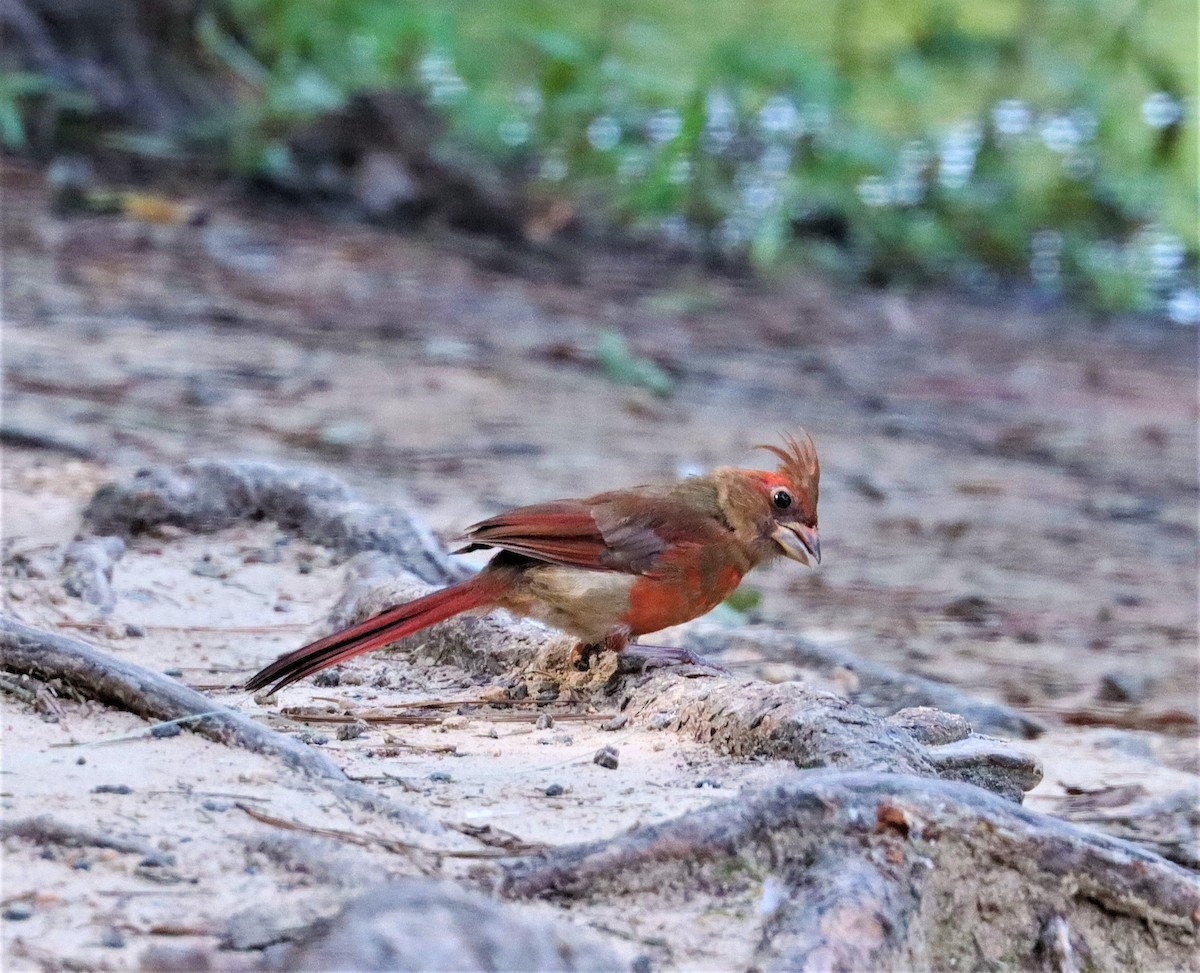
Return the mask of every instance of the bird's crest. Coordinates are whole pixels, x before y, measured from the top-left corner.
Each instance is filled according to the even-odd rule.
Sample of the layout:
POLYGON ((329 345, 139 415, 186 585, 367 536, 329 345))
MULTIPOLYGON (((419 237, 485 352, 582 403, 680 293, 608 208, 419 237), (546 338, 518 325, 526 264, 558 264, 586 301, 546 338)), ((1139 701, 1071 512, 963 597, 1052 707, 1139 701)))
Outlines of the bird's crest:
POLYGON ((780 472, 805 494, 814 512, 818 503, 820 469, 819 460, 814 440, 806 431, 801 431, 802 438, 798 439, 789 435, 784 436, 784 448, 765 444, 754 447, 769 451, 780 460, 780 472))

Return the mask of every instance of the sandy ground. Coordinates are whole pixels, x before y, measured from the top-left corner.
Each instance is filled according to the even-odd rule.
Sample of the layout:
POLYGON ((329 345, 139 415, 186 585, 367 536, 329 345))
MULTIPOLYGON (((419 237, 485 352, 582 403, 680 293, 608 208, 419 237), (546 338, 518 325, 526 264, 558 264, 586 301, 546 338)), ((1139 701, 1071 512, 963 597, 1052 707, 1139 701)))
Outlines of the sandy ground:
MULTIPOLYGON (((154 226, 108 216, 62 220, 48 215, 36 173, 5 171, 5 432, 10 442, 39 437, 58 449, 6 448, 3 467, 4 610, 180 678, 281 727, 307 734, 354 776, 387 787, 440 822, 491 828, 532 846, 577 841, 676 815, 783 772, 772 762, 736 762, 662 732, 601 729, 602 709, 537 729, 534 714, 428 716, 422 723, 375 724, 355 739, 338 739, 337 724, 283 720, 279 705, 373 712, 425 700, 471 700, 488 687, 456 669, 372 656, 352 668, 361 679, 325 688, 302 684, 265 707, 222 688, 313 634, 343 589, 342 569, 326 551, 265 524, 206 535, 138 538, 113 572, 117 601, 109 615, 63 593, 60 559, 96 486, 145 464, 211 456, 255 457, 328 468, 369 498, 414 511, 443 536, 506 506, 672 476, 716 464, 766 461, 748 448, 804 424, 822 448, 822 568, 812 573, 789 563, 750 578, 763 600, 748 616, 842 644, 854 653, 1016 706, 1046 723, 1044 735, 1021 743, 1043 761, 1046 777, 1027 803, 1052 813, 1088 797, 1102 808, 1197 789, 1196 364, 1192 336, 1139 324, 1099 326, 1067 316, 973 306, 947 298, 842 293, 806 277, 750 287, 656 260, 599 254, 566 282, 497 274, 458 240, 435 242, 213 202, 205 226, 154 226), (668 400, 607 380, 594 358, 597 328, 615 328, 674 375, 678 391, 668 400), (620 748, 620 768, 610 772, 590 759, 603 744, 620 748)), ((3 888, 6 969, 131 969, 154 947, 223 942, 233 956, 321 915, 388 874, 413 874, 414 859, 377 841, 432 842, 343 806, 263 759, 193 737, 147 738, 141 720, 91 704, 3 695, 5 819, 39 815, 143 841, 169 858, 5 841, 3 888), (269 842, 297 834, 251 817, 251 812, 357 835, 358 868, 311 875, 269 842)), ((686 919, 683 906, 675 917, 584 917, 629 957, 658 948, 660 928, 686 919)), ((665 966, 723 968, 738 960, 699 924, 684 953, 654 958, 665 966)), ((780 682, 800 675, 787 661, 740 659, 736 671, 780 682)), ((470 863, 447 857, 440 867, 451 876, 470 863)))

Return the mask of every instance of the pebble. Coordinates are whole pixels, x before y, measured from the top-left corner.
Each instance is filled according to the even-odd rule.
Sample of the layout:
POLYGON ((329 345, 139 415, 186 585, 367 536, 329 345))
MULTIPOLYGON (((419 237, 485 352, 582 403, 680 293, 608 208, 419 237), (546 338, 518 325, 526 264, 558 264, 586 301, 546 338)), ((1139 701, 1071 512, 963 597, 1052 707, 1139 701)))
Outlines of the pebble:
POLYGON ((138 638, 145 637, 146 633, 146 629, 141 625, 133 623, 127 623, 125 626, 125 633, 127 637, 134 638, 138 638))
POLYGON ((211 799, 206 799, 201 805, 203 809, 212 812, 225 812, 232 806, 230 802, 222 801, 211 799))
POLYGON ((121 784, 102 784, 92 788, 92 793, 99 794, 107 794, 127 795, 132 793, 132 789, 127 785, 121 784))
POLYGON ((617 768, 619 764, 619 752, 616 747, 606 746, 596 752, 593 758, 593 762, 604 768, 612 770, 617 768))
POLYGON ((1126 672, 1115 671, 1103 674, 1101 678, 1097 696, 1100 700, 1108 702, 1131 703, 1141 702, 1146 697, 1149 684, 1147 677, 1126 672))
POLYGON ((191 568, 191 574, 198 576, 219 579, 227 577, 229 572, 224 566, 210 559, 210 555, 205 555, 203 558, 194 562, 191 568))
POLYGON ((100 940, 100 946, 110 948, 123 948, 126 944, 126 940, 120 931, 114 927, 110 927, 102 936, 100 940))
POLYGON ((362 736, 368 728, 368 724, 362 721, 356 721, 356 722, 340 725, 336 732, 337 739, 341 741, 346 741, 356 739, 362 736))
POLYGON ((93 862, 86 858, 77 858, 71 862, 71 867, 75 870, 90 871, 93 862))
POLYGON ((565 791, 563 785, 555 783, 546 787, 544 792, 546 797, 557 797, 562 795, 565 791))
POLYGON ((314 686, 326 688, 331 687, 336 687, 340 684, 341 678, 341 674, 337 669, 323 670, 315 676, 313 682, 314 686))
POLYGON ((554 725, 554 721, 552 716, 547 713, 542 713, 537 716, 536 723, 536 729, 540 730, 551 729, 554 725))
POLYGON ((164 723, 152 727, 150 733, 152 737, 161 739, 174 737, 180 735, 182 731, 179 723, 164 723))
POLYGON ((610 732, 622 729, 628 723, 628 716, 625 714, 618 714, 600 723, 599 730, 610 732))
POLYGON ((451 776, 448 772, 440 771, 436 771, 429 774, 429 780, 434 782, 447 783, 451 781, 451 776))
POLYGON ((33 907, 30 903, 24 902, 16 902, 7 907, 0 915, 6 920, 13 921, 22 921, 31 918, 33 914, 33 907))
POLYGON ((696 782, 695 787, 698 789, 720 789, 722 785, 721 782, 710 778, 705 778, 696 782))

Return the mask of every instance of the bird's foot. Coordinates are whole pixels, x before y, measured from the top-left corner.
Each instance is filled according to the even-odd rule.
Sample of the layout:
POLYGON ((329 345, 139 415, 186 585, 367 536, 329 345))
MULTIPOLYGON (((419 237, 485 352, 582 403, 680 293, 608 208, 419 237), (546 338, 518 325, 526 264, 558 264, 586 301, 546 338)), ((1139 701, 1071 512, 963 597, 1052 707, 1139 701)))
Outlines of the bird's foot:
POLYGON ((635 643, 628 646, 621 657, 621 671, 643 671, 647 669, 677 665, 690 665, 723 675, 733 675, 728 669, 702 657, 687 647, 650 645, 635 643))
POLYGON ((593 659, 605 649, 604 643, 585 643, 581 642, 576 644, 571 654, 571 664, 576 671, 584 672, 590 670, 593 659))

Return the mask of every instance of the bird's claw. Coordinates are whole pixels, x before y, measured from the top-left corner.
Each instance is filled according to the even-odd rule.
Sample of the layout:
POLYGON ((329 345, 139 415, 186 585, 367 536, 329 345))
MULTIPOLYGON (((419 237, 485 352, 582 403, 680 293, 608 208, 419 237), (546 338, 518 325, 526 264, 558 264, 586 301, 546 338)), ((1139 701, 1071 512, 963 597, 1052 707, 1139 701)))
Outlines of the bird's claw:
POLYGON ((622 661, 627 661, 629 665, 628 671, 643 671, 650 668, 678 665, 690 665, 722 675, 731 676, 732 674, 728 669, 697 654, 691 649, 684 647, 635 644, 630 646, 623 654, 622 661))

